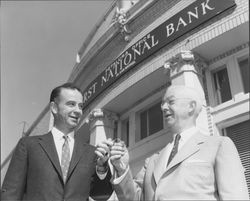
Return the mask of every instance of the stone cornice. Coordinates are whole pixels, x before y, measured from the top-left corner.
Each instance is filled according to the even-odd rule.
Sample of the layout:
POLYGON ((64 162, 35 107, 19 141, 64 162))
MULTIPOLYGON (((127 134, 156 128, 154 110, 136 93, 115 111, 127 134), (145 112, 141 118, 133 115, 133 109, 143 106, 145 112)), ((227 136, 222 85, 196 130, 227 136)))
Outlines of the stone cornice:
POLYGON ((240 45, 228 51, 223 53, 208 61, 209 65, 210 65, 229 56, 230 56, 244 49, 249 48, 249 40, 248 42, 240 45))

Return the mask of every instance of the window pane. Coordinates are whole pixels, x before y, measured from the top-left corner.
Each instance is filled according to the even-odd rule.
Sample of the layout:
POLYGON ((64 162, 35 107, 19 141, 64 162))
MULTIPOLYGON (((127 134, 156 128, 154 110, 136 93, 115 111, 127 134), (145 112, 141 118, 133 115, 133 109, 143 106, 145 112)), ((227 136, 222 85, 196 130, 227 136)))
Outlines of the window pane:
POLYGON ((244 88, 244 92, 247 93, 249 92, 249 68, 250 68, 249 65, 249 58, 247 58, 245 59, 240 61, 239 63, 242 79, 244 88))
POLYGON ((230 88, 228 75, 226 67, 221 70, 217 71, 214 75, 215 88, 218 96, 218 102, 221 103, 225 102, 232 99, 231 90, 230 88))
POLYGON ((161 103, 159 103, 154 106, 150 108, 148 113, 149 115, 149 135, 151 135, 163 129, 163 118, 161 108, 161 103))
POLYGON ((140 126, 141 130, 140 128, 141 134, 141 139, 145 138, 145 136, 146 138, 148 134, 147 129, 148 125, 147 124, 147 111, 145 111, 141 113, 140 116, 140 126))

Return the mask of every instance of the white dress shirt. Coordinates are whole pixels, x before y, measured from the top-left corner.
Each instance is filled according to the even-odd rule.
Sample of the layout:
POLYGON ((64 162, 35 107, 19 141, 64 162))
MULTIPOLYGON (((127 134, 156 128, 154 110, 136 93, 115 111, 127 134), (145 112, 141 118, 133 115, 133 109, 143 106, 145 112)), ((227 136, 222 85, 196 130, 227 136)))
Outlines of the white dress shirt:
MULTIPOLYGON (((181 138, 180 139, 178 147, 178 152, 183 146, 198 130, 196 127, 192 127, 190 128, 185 130, 180 133, 181 138)), ((117 184, 121 182, 129 170, 129 166, 124 173, 119 177, 117 177, 117 175, 115 171, 113 170, 111 171, 114 171, 114 179, 112 183, 115 184, 117 184)), ((174 145, 174 141, 176 134, 173 137, 173 141, 171 142, 167 148, 167 156, 165 162, 165 166, 167 169, 167 165, 168 159, 172 150, 174 145)))
MULTIPOLYGON (((190 128, 185 130, 180 133, 181 139, 180 137, 177 153, 183 146, 198 130, 196 127, 192 127, 190 128)), ((167 167, 167 165, 168 159, 170 155, 174 145, 174 140, 176 136, 176 134, 175 134, 172 141, 167 148, 166 155, 167 155, 165 163, 165 167, 167 167)))
MULTIPOLYGON (((65 141, 64 137, 63 139, 64 134, 59 130, 57 128, 53 127, 51 131, 53 137, 57 152, 60 164, 61 165, 62 152, 62 148, 65 141)), ((73 152, 75 139, 74 138, 74 132, 72 132, 67 134, 68 138, 68 140, 70 151, 70 160, 71 160, 73 152)), ((96 168, 96 172, 98 176, 101 180, 105 179, 107 172, 105 173, 99 173, 97 170, 97 166, 96 168)))
MULTIPOLYGON (((53 127, 51 131, 53 137, 57 152, 60 164, 61 164, 62 150, 63 145, 65 141, 64 137, 63 139, 64 134, 65 133, 63 133, 59 130, 57 128, 53 127)), ((68 138, 68 140, 70 151, 70 160, 72 157, 74 145, 74 132, 72 132, 67 134, 68 138)))

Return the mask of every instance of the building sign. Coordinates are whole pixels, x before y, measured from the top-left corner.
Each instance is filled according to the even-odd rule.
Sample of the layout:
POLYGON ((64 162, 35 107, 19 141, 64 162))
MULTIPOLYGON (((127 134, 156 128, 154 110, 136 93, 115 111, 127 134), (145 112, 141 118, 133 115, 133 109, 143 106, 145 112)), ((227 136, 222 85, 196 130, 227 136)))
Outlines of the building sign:
POLYGON ((157 51, 191 30, 219 14, 235 6, 234 0, 198 0, 193 3, 160 25, 138 41, 118 56, 116 60, 108 66, 105 69, 95 80, 93 80, 83 93, 84 99, 84 108, 102 92, 119 78, 131 69, 157 51))

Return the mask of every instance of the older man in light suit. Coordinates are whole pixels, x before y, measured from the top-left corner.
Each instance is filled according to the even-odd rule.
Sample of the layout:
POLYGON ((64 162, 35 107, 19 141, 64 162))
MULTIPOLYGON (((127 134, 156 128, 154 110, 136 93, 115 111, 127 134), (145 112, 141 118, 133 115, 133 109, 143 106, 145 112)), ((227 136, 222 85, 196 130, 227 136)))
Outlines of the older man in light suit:
POLYGON ((162 103, 162 109, 165 123, 169 132, 173 137, 173 141, 160 151, 147 159, 144 166, 134 180, 128 166, 128 153, 122 142, 113 144, 108 141, 105 143, 111 147, 111 153, 110 160, 114 167, 115 171, 114 188, 118 196, 119 200, 126 200, 130 201, 135 200, 227 200, 248 200, 249 198, 247 186, 242 165, 236 148, 233 142, 228 137, 204 135, 196 126, 196 120, 201 110, 201 99, 194 89, 183 86, 170 86, 165 93, 162 103))

